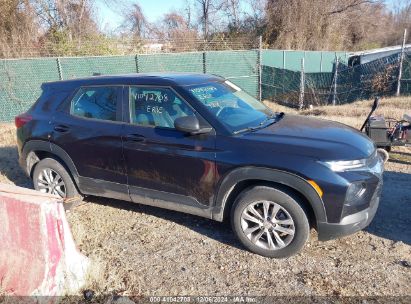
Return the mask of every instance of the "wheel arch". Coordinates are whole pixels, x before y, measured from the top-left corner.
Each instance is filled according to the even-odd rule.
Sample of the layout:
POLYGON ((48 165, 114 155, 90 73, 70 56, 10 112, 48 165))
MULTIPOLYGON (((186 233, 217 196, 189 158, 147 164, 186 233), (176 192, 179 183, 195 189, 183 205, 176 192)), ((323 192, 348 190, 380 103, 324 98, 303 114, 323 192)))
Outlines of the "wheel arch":
POLYGON ((326 221, 326 215, 324 205, 322 199, 312 185, 308 181, 301 177, 292 173, 280 170, 256 167, 241 167, 233 170, 226 175, 219 185, 216 196, 215 207, 213 213, 213 220, 222 221, 229 215, 231 207, 239 193, 252 186, 263 185, 286 189, 292 192, 301 198, 302 202, 314 218, 315 223, 326 221))
POLYGON ((48 142, 40 140, 33 140, 26 142, 22 150, 22 155, 26 162, 26 173, 31 177, 36 164, 42 159, 49 157, 54 158, 58 161, 67 169, 69 173, 78 185, 78 173, 73 161, 67 153, 60 147, 55 144, 48 142))

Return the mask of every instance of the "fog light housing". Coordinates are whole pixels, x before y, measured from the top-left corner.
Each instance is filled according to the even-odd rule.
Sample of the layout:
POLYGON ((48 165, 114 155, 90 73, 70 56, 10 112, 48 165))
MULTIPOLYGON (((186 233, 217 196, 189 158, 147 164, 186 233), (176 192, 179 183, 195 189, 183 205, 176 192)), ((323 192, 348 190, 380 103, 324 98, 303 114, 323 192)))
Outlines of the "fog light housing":
POLYGON ((350 184, 347 190, 346 197, 346 202, 350 204, 357 202, 360 200, 366 191, 366 184, 363 182, 354 182, 350 184))

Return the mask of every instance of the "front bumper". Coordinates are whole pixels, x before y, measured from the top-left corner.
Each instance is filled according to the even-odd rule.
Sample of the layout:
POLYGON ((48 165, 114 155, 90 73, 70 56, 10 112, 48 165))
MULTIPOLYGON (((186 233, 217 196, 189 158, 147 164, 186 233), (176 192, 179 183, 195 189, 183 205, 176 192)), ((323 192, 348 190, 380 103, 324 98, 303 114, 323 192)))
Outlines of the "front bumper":
POLYGON ((317 223, 318 237, 319 241, 325 241, 338 238, 344 236, 352 234, 366 227, 370 224, 374 217, 377 211, 379 204, 380 197, 380 193, 378 191, 372 199, 368 208, 356 213, 343 217, 339 223, 327 223, 323 222, 317 223))
MULTIPOLYGON (((371 223, 377 211, 381 195, 383 182, 382 176, 384 168, 382 159, 376 152, 367 160, 368 166, 365 170, 354 170, 340 173, 340 176, 344 178, 348 183, 361 182, 365 190, 361 196, 357 199, 347 199, 347 194, 339 214, 337 221, 335 215, 331 221, 327 214, 327 222, 317 222, 318 240, 325 241, 352 234, 366 227, 371 223)), ((330 203, 328 207, 333 206, 330 203)), ((332 211, 333 207, 328 209, 332 211)))

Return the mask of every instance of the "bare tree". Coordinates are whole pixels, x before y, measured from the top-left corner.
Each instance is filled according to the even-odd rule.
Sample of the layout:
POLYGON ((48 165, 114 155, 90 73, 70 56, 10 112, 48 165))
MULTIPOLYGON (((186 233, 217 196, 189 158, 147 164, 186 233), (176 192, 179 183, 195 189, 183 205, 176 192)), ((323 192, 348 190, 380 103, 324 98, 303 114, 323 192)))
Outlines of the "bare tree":
POLYGON ((197 38, 197 31, 191 28, 188 20, 185 16, 174 11, 166 13, 161 20, 160 23, 153 26, 152 31, 159 40, 164 42, 167 47, 173 50, 183 51, 187 50, 191 50, 195 49, 196 42, 197 38))
POLYGON ((383 30, 383 20, 380 16, 385 9, 381 1, 355 0, 268 0, 266 8, 267 17, 267 21, 265 33, 265 39, 267 43, 279 48, 318 50, 355 49, 360 47, 376 32, 383 30))
POLYGON ((0 9, 0 58, 20 56, 31 56, 35 55, 35 45, 39 36, 38 28, 39 26, 34 12, 34 8, 28 0, 1 0, 0 9))
POLYGON ((250 6, 251 10, 247 11, 244 15, 244 19, 242 21, 242 27, 244 32, 250 36, 255 38, 263 34, 264 32, 267 20, 266 15, 267 0, 246 0, 246 3, 250 6))
MULTIPOLYGON (((386 30, 384 33, 386 38, 384 42, 387 45, 391 45, 400 44, 402 40, 402 34, 404 29, 408 29, 408 33, 411 33, 411 0, 398 0, 394 5, 393 12, 389 15, 386 30)), ((408 35, 408 41, 411 41, 411 35, 408 35)))
POLYGON ((210 21, 211 17, 217 13, 222 7, 223 6, 222 1, 218 0, 195 0, 195 1, 199 7, 199 13, 203 31, 203 36, 204 40, 209 38, 210 30, 210 21))
POLYGON ((146 37, 150 29, 150 25, 145 16, 140 5, 136 3, 132 5, 132 7, 125 15, 125 20, 124 27, 128 28, 128 29, 132 34, 135 38, 140 38, 146 37))
POLYGON ((191 0, 185 0, 184 6, 185 18, 189 28, 193 27, 192 26, 193 18, 193 9, 191 0))
POLYGON ((359 8, 365 4, 370 4, 381 3, 381 1, 375 0, 347 0, 343 1, 331 2, 332 4, 332 9, 326 13, 330 15, 335 14, 339 14, 344 13, 350 10, 355 10, 359 8))
POLYGON ((236 33, 238 33, 240 27, 241 17, 241 9, 240 0, 226 0, 222 1, 222 8, 226 14, 228 18, 229 22, 229 28, 230 28, 236 33))
POLYGON ((97 26, 94 20, 93 11, 93 4, 92 0, 32 0, 36 13, 44 28, 50 33, 61 32, 65 32, 69 40, 80 40, 84 37, 89 36, 98 32, 97 26))
POLYGON ((267 0, 246 0, 251 9, 250 13, 248 14, 251 16, 255 19, 263 19, 265 15, 266 6, 267 4, 267 0))
MULTIPOLYGON (((222 42, 227 39, 235 40, 238 45, 246 45, 263 35, 265 44, 275 48, 317 50, 359 50, 400 44, 403 30, 407 28, 411 33, 411 0, 397 0, 387 8, 383 0, 185 0, 180 11, 167 12, 155 25, 149 22, 138 4, 129 5, 120 0, 100 0, 118 13, 122 12, 125 19, 120 36, 137 40, 145 38, 155 38, 166 41, 169 46, 183 50, 194 49, 193 43, 200 35, 196 29, 201 28, 203 39, 222 42)), ((0 0, 0 56, 5 57, 11 56, 64 55, 83 55, 84 46, 89 46, 87 51, 97 55, 101 49, 95 47, 96 41, 103 41, 107 46, 109 52, 111 37, 107 38, 99 29, 96 20, 95 0, 0 0)), ((124 44, 120 44, 120 51, 124 48, 124 44)))

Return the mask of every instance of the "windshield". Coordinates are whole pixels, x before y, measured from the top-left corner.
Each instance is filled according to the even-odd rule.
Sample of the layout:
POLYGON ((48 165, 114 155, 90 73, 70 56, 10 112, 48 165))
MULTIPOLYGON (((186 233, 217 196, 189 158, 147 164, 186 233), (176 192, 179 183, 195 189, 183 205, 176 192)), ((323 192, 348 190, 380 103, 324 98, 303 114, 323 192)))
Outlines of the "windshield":
POLYGON ((226 81, 221 83, 217 82, 203 84, 190 86, 188 88, 191 93, 204 105, 205 105, 209 112, 214 116, 233 133, 237 133, 243 130, 247 130, 251 128, 256 128, 262 126, 266 120, 273 117, 274 113, 263 104, 230 82, 226 81))

